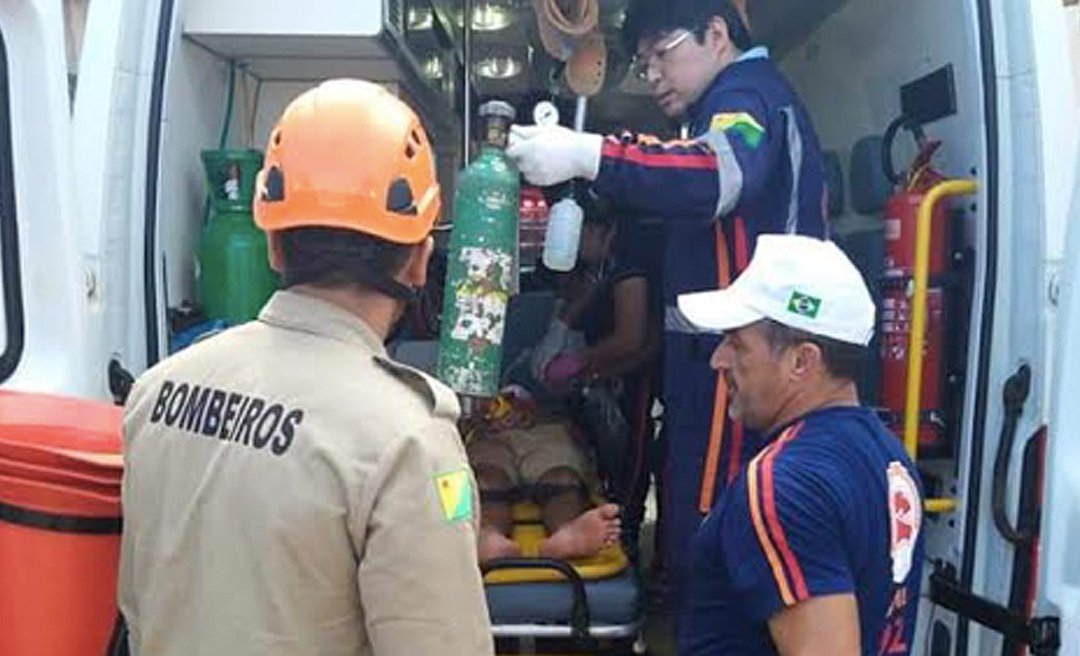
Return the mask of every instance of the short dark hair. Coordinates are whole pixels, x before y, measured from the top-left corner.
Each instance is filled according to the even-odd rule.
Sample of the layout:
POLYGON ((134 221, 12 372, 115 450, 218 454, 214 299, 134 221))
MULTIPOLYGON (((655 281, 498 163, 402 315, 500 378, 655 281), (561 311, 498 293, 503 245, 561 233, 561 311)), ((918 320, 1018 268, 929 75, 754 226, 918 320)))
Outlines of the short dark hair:
POLYGON ((849 380, 857 383, 861 379, 869 349, 863 346, 816 335, 803 330, 793 328, 770 319, 763 319, 766 341, 772 350, 777 355, 796 345, 807 342, 814 344, 820 349, 825 367, 834 378, 849 380))
POLYGON ((632 0, 628 10, 623 29, 623 38, 632 53, 642 38, 651 39, 677 29, 691 30, 700 43, 704 36, 705 29, 712 18, 719 17, 726 23, 731 40, 739 50, 745 52, 754 46, 753 38, 740 13, 730 0, 632 0))
POLYGON ((282 285, 286 288, 298 285, 308 285, 327 288, 346 286, 356 286, 397 296, 400 291, 394 278, 405 266, 414 246, 394 243, 352 230, 322 227, 302 227, 278 232, 283 258, 282 285))

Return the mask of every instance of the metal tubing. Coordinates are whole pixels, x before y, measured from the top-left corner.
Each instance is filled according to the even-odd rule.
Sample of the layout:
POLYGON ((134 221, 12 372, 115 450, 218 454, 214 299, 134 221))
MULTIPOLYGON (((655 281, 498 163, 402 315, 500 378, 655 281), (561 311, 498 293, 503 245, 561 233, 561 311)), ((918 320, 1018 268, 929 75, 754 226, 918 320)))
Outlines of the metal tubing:
POLYGON ((463 160, 463 165, 468 165, 471 160, 472 118, 472 72, 473 64, 472 60, 473 14, 473 0, 464 0, 463 7, 463 44, 464 72, 463 76, 464 112, 463 148, 462 152, 463 160))
POLYGON ((957 501, 953 498, 942 498, 938 499, 928 499, 924 501, 924 508, 927 513, 944 513, 956 511, 957 506, 957 501))
MULTIPOLYGON (((915 263, 913 283, 912 311, 908 350, 908 365, 906 387, 904 431, 904 446, 910 457, 917 462, 919 418, 921 409, 923 354, 927 316, 927 305, 929 270, 931 225, 934 207, 941 201, 952 196, 972 194, 978 190, 978 183, 973 180, 950 180, 939 184, 930 190, 919 207, 917 218, 915 263)), ((927 513, 942 513, 955 511, 957 504, 954 498, 926 499, 923 505, 927 513)))
POLYGON ((908 349, 908 364, 905 406, 904 435, 905 448, 912 459, 917 459, 919 421, 922 383, 923 353, 927 316, 927 309, 931 224, 934 207, 942 200, 948 197, 973 193, 979 188, 975 180, 949 180, 941 183, 929 190, 919 208, 917 218, 914 288, 911 306, 912 315, 908 349))
POLYGON ((579 95, 577 98, 574 121, 574 130, 578 132, 583 132, 585 127, 586 121, 588 102, 588 97, 584 95, 579 95))

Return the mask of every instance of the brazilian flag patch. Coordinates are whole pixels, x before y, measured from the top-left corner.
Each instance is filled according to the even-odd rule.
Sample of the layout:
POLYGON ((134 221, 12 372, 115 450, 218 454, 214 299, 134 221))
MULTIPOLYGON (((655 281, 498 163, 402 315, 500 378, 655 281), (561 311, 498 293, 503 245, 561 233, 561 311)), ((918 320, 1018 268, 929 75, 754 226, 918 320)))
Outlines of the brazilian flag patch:
POLYGON ((821 303, 821 299, 794 290, 787 306, 787 311, 811 319, 816 319, 820 311, 821 303))
POLYGON ((765 135, 765 129, 753 116, 745 112, 738 112, 734 113, 718 113, 711 118, 710 131, 721 131, 736 134, 748 146, 755 149, 759 147, 765 135))
POLYGON ((457 471, 436 475, 434 479, 443 515, 448 522, 457 522, 471 520, 473 516, 473 490, 471 478, 467 469, 462 469, 457 471))

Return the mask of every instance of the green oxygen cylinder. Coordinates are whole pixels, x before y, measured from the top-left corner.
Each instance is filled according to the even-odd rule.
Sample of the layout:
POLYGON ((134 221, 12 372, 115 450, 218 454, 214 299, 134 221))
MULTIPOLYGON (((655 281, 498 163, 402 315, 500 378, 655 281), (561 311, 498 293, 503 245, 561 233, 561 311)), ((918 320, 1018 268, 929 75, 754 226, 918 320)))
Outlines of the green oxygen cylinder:
POLYGON ((499 388, 504 330, 509 297, 516 291, 517 251, 519 207, 519 172, 504 151, 516 110, 505 101, 489 101, 479 108, 484 138, 478 157, 460 173, 456 191, 454 224, 450 242, 437 367, 437 376, 459 394, 477 397, 494 397, 499 388))
POLYGON ((202 153, 211 204, 211 216, 203 231, 200 255, 200 294, 204 313, 208 319, 218 319, 233 323, 242 323, 254 319, 277 286, 277 276, 269 266, 266 236, 254 223, 252 212, 255 179, 263 161, 263 155, 257 150, 209 150, 202 153))

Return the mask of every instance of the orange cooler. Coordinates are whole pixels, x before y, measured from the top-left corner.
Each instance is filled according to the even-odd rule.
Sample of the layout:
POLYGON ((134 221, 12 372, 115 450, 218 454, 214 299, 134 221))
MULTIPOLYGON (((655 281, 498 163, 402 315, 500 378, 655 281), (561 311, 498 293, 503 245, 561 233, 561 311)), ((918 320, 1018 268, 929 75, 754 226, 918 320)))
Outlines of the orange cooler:
POLYGON ((110 405, 39 394, 0 392, 0 582, 0 656, 104 656, 117 617, 116 590, 121 528, 121 409, 110 405))

